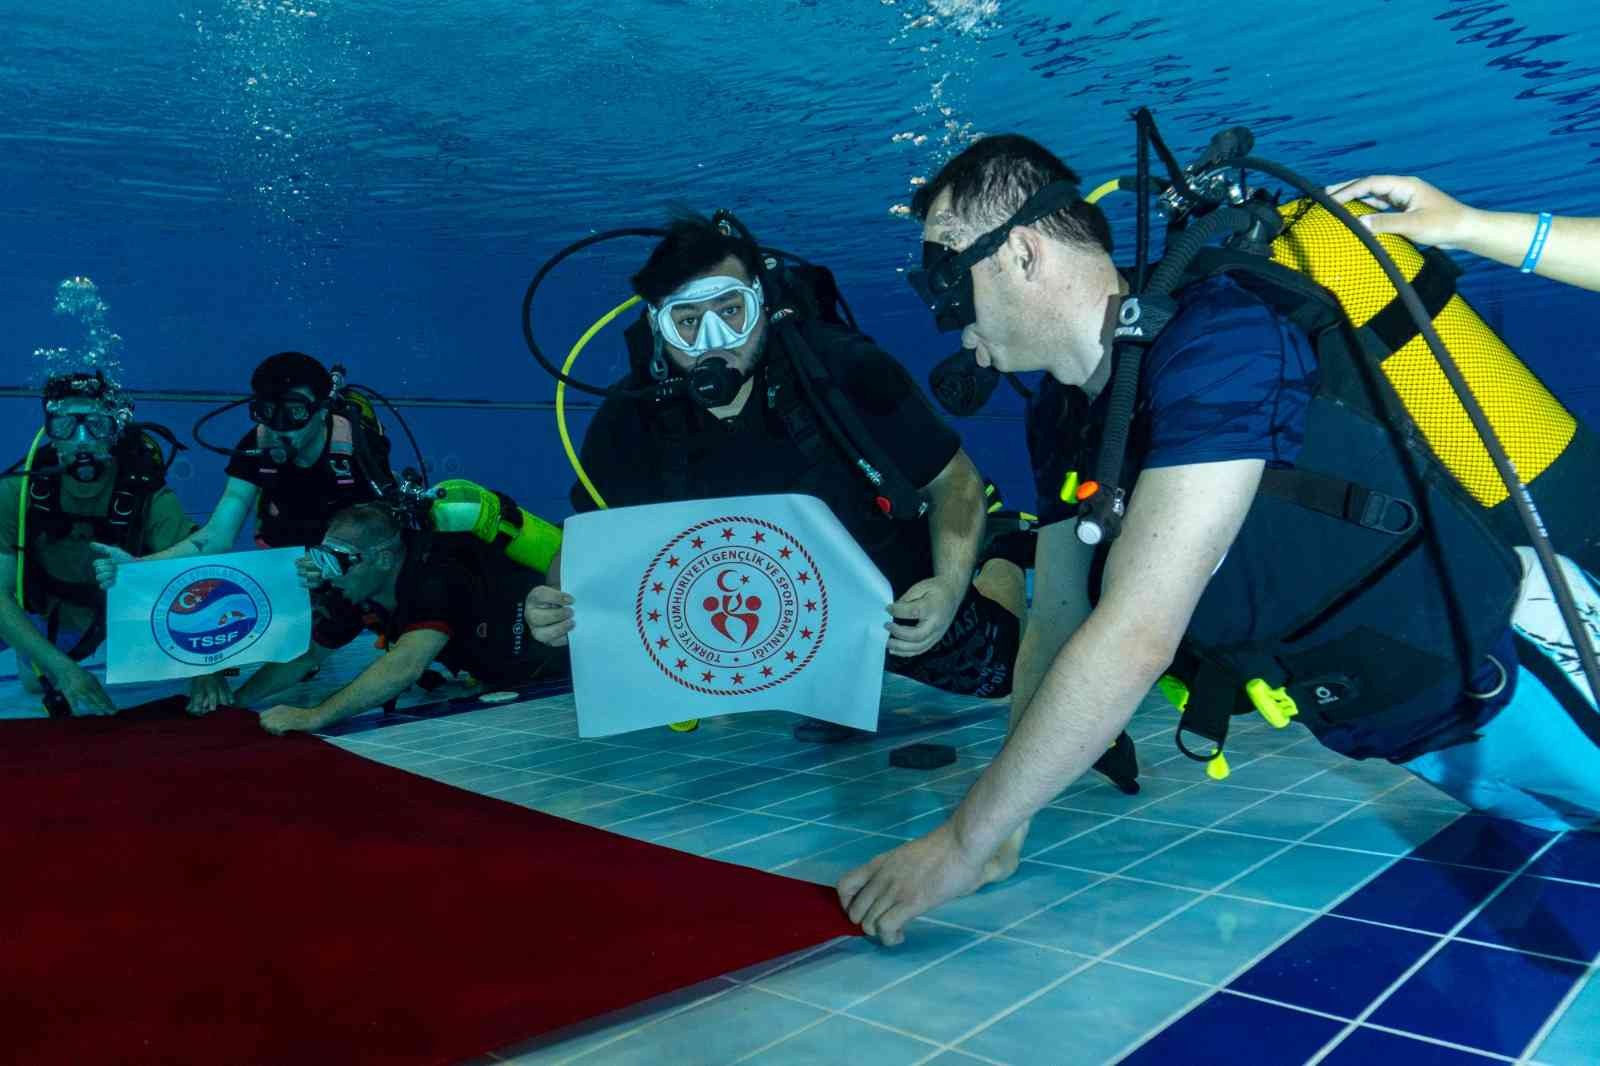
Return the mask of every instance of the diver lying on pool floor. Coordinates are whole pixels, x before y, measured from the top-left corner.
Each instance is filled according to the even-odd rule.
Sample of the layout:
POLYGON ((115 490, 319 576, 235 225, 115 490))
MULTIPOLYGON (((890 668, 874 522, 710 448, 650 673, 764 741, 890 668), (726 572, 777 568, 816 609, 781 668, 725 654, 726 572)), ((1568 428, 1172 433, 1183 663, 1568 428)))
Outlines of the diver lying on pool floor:
POLYGON ((312 647, 296 661, 263 665, 234 695, 235 704, 259 704, 299 681, 333 652, 369 629, 382 637, 387 651, 355 678, 313 707, 275 705, 261 715, 262 726, 272 733, 317 730, 354 715, 385 705, 413 684, 435 660, 452 671, 466 671, 486 687, 512 688, 569 675, 568 653, 528 640, 522 612, 530 589, 544 580, 543 573, 510 559, 500 545, 487 543, 471 534, 406 529, 390 506, 366 503, 335 514, 322 541, 308 549, 309 558, 324 580, 313 597, 325 608, 314 627, 312 647))

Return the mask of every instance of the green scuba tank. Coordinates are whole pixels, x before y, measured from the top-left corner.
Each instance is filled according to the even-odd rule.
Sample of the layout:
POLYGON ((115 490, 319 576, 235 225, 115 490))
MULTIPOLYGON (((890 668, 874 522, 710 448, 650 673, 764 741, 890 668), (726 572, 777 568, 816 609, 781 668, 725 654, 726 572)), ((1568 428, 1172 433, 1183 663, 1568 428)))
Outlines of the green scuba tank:
POLYGON ((428 514, 434 529, 441 533, 469 533, 488 544, 499 544, 508 559, 545 574, 561 545, 561 529, 523 509, 509 496, 463 479, 441 481, 430 490, 428 514))

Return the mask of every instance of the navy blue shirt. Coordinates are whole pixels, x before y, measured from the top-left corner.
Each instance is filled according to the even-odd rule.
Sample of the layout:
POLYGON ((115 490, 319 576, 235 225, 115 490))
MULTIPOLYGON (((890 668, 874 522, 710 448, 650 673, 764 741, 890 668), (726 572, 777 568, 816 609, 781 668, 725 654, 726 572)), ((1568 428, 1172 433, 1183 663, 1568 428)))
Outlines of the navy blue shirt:
MULTIPOLYGON (((1272 467, 1293 466, 1304 444, 1307 410, 1318 383, 1318 365, 1308 336, 1240 284, 1225 276, 1195 283, 1179 295, 1179 313, 1145 356, 1135 426, 1130 434, 1129 457, 1137 470, 1255 458, 1272 467)), ((1091 478, 1094 449, 1072 444, 1074 424, 1098 425, 1109 397, 1109 384, 1092 408, 1079 392, 1046 378, 1030 410, 1030 441, 1042 519, 1053 522, 1072 515, 1074 505, 1058 500, 1062 477, 1075 466, 1081 479, 1091 478), (1059 421, 1068 433, 1048 429, 1059 421)), ((1511 685, 1494 701, 1466 701, 1454 688, 1440 689, 1438 718, 1428 723, 1411 722, 1402 735, 1386 729, 1380 715, 1344 724, 1321 738, 1329 747, 1357 757, 1380 755, 1401 759, 1470 737, 1472 727, 1494 713, 1511 695, 1511 685)))

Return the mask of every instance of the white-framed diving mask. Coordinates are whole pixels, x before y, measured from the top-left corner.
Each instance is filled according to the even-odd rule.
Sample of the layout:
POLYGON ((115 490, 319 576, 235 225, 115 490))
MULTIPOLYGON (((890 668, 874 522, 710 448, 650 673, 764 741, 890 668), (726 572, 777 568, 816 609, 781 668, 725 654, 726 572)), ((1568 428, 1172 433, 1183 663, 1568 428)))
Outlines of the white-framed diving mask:
POLYGON ((736 278, 726 275, 714 275, 693 280, 675 291, 657 307, 651 307, 650 319, 656 336, 667 344, 691 357, 704 356, 707 352, 733 350, 746 342, 756 329, 764 305, 760 280, 748 285, 736 278), (682 313, 685 304, 698 305, 689 316, 682 313))

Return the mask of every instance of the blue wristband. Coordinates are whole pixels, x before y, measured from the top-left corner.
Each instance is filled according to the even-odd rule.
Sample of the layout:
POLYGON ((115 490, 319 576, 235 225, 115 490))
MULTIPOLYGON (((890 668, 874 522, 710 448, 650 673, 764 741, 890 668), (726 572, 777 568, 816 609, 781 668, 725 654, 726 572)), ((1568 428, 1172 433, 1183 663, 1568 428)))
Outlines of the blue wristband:
POLYGON ((1532 273, 1540 259, 1548 238, 1554 217, 1549 212, 1541 212, 1538 217, 1538 221, 1534 235, 1520 269, 1522 273, 1532 273))

